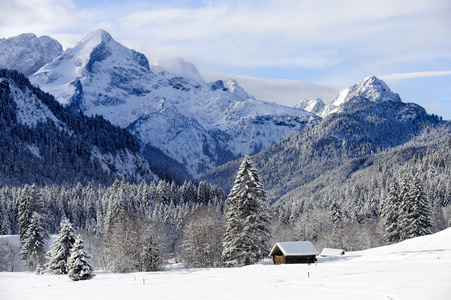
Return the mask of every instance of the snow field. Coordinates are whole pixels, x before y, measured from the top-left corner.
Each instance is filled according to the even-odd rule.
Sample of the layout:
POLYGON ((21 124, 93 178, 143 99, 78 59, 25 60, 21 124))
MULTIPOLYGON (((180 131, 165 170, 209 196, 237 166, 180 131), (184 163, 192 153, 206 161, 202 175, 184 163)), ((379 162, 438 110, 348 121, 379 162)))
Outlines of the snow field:
POLYGON ((100 273, 92 280, 73 282, 67 276, 57 275, 44 275, 38 276, 31 273, 0 273, 0 299, 44 299, 48 300, 57 299, 147 299, 151 297, 155 299, 328 299, 448 299, 451 294, 451 287, 448 279, 451 274, 451 260, 382 262, 354 262, 350 259, 321 261, 316 265, 288 265, 276 266, 265 263, 241 268, 220 269, 181 270, 161 272, 124 274, 100 273))
POLYGON ((162 272, 136 273, 122 274, 98 272, 92 280, 73 282, 65 275, 36 275, 30 272, 14 273, 0 273, 0 299, 5 300, 25 299, 29 300, 122 299, 288 299, 386 299, 399 300, 426 299, 443 300, 451 298, 451 228, 438 233, 405 241, 398 244, 345 254, 341 257, 319 258, 317 264, 273 265, 270 259, 255 265, 236 268, 206 269, 174 269, 162 272))

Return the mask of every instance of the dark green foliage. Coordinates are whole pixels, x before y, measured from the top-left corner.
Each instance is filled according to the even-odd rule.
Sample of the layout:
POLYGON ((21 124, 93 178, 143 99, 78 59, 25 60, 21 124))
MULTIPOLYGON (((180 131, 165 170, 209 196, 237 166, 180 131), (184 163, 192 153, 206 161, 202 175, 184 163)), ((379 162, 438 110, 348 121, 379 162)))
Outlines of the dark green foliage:
POLYGON ((71 251, 71 254, 69 258, 67 263, 68 273, 69 278, 74 281, 84 280, 88 280, 94 277, 93 269, 89 260, 90 256, 84 249, 84 242, 78 236, 71 251))
MULTIPOLYGON (((109 154, 114 155, 126 150, 134 154, 139 153, 139 146, 136 140, 128 131, 112 125, 101 116, 89 117, 79 113, 73 113, 62 106, 49 94, 32 85, 25 76, 15 71, 0 69, 0 183, 11 185, 19 185, 27 183, 45 184, 84 183, 91 181, 96 183, 111 184, 114 179, 110 172, 105 171, 98 160, 91 158, 95 146, 101 154, 109 154), (11 93, 10 83, 31 97, 37 97, 54 115, 61 123, 57 125, 51 121, 39 121, 32 127, 17 121, 17 106, 14 99, 15 95, 11 93)), ((111 165, 110 169, 114 174, 115 168, 111 165)), ((127 180, 136 180, 134 177, 127 180)))
MULTIPOLYGON (((274 202, 291 191, 298 189, 326 173, 345 165, 347 168, 341 176, 348 176, 363 167, 367 166, 373 162, 367 158, 377 153, 405 143, 421 133, 424 128, 430 126, 437 126, 443 123, 435 116, 427 115, 424 109, 415 104, 390 101, 379 103, 347 103, 344 107, 343 112, 330 115, 299 132, 259 153, 253 157, 271 201, 274 202)), ((233 161, 204 177, 208 181, 214 183, 225 189, 230 189, 233 183, 233 170, 237 170, 239 162, 233 161)))
POLYGON ((269 248, 270 234, 269 207, 267 202, 266 193, 261 182, 256 169, 252 165, 250 159, 247 155, 243 161, 237 174, 234 186, 231 191, 228 197, 228 209, 226 214, 227 224, 223 242, 223 259, 225 266, 229 267, 252 264, 262 259, 268 255, 269 248))
POLYGON ((65 218, 61 222, 61 228, 57 238, 54 241, 49 252, 47 253, 49 261, 46 265, 46 271, 51 274, 67 274, 68 270, 67 267, 67 263, 69 258, 76 239, 74 230, 69 220, 65 218))

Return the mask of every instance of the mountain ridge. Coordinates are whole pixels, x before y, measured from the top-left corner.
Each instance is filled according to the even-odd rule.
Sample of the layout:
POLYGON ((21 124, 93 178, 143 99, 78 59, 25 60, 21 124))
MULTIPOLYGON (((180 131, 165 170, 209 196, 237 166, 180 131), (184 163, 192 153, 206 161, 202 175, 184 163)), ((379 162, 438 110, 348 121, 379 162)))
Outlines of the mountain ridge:
MULTIPOLYGON (((420 134, 424 128, 430 126, 434 127, 445 123, 439 117, 427 114, 424 108, 414 103, 404 103, 396 96, 393 100, 376 93, 368 93, 369 89, 357 89, 352 97, 343 97, 344 101, 338 106, 335 113, 331 113, 300 131, 264 150, 253 157, 272 202, 277 200, 292 190, 300 187, 314 180, 323 174, 351 160, 377 153, 408 142, 414 137, 420 134), (371 99, 365 96, 374 95, 371 99)), ((228 190, 233 182, 233 176, 239 163, 238 161, 231 161, 203 178, 228 190)), ((364 79, 363 83, 354 85, 353 87, 364 86, 368 87, 368 80, 364 79)), ((398 95, 393 93, 386 90, 389 95, 398 95)))
POLYGON ((126 178, 131 182, 151 181, 159 179, 150 170, 149 166, 139 150, 139 145, 130 133, 111 124, 101 117, 87 117, 79 113, 73 114, 56 101, 52 96, 33 86, 25 76, 15 71, 0 69, 0 95, 2 102, 0 113, 0 121, 1 125, 0 136, 1 166, 0 177, 3 184, 22 184, 26 183, 49 184, 74 184, 78 182, 86 183, 90 181, 103 184, 111 184, 115 178, 126 178))
POLYGON ((220 80, 210 83, 200 82, 163 71, 157 74, 153 73, 145 56, 118 43, 105 31, 97 30, 86 37, 73 48, 69 49, 30 77, 31 81, 52 94, 62 103, 75 111, 80 110, 89 115, 102 115, 114 124, 130 130, 139 140, 143 149, 159 149, 167 157, 185 166, 186 172, 191 177, 198 178, 228 160, 242 157, 249 154, 254 154, 305 127, 308 123, 318 119, 316 115, 300 110, 258 100, 249 95, 232 79, 225 81, 220 80))
POLYGON ((32 74, 40 68, 58 56, 63 52, 63 48, 59 42, 47 36, 42 36, 38 38, 34 33, 25 33, 15 37, 0 39, 0 68, 14 69, 26 75, 27 76, 32 74), (10 49, 14 49, 13 53, 10 49))

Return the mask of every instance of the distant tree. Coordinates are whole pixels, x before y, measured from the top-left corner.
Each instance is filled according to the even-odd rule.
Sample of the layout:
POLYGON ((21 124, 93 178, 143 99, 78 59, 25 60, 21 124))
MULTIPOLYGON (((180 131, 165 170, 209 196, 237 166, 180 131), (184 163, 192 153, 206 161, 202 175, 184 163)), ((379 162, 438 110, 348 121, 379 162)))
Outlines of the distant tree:
POLYGON ((187 267, 201 268, 218 267, 222 265, 222 240, 224 232, 221 215, 216 210, 210 206, 200 206, 191 213, 185 220, 183 228, 183 235, 180 243, 181 245, 182 259, 185 263, 187 267))
POLYGON ((141 266, 141 270, 145 272, 155 271, 159 271, 163 269, 166 264, 164 260, 164 252, 167 245, 167 239, 165 231, 163 226, 155 222, 151 222, 147 227, 142 238, 141 266))
POLYGON ((166 234, 162 227, 151 221, 141 212, 129 212, 119 211, 113 218, 110 223, 104 238, 105 246, 107 249, 107 269, 111 271, 122 273, 144 271, 154 271, 162 268, 162 260, 163 250, 166 245, 166 234))
POLYGON ((233 187, 228 197, 228 210, 226 216, 227 224, 225 234, 223 241, 223 259, 225 266, 230 267, 243 264, 246 265, 252 264, 265 257, 269 251, 270 233, 270 224, 268 202, 265 192, 257 171, 252 165, 250 158, 246 156, 241 164, 233 187))
POLYGON ((333 227, 335 232, 336 231, 339 229, 343 228, 343 215, 341 209, 341 208, 338 203, 334 200, 331 205, 329 209, 330 216, 334 227, 333 227))
POLYGON ((46 269, 48 273, 53 274, 67 274, 67 262, 69 258, 76 239, 74 231, 71 224, 68 219, 64 218, 61 222, 61 228, 58 237, 54 241, 51 248, 47 254, 49 259, 48 263, 46 265, 46 269))
POLYGON ((0 239, 0 272, 15 272, 24 270, 24 267, 21 261, 19 247, 16 246, 9 243, 7 239, 0 239))
POLYGON ((71 251, 71 254, 69 258, 67 263, 68 273, 69 278, 74 281, 91 279, 95 276, 93 273, 93 269, 89 260, 90 256, 86 252, 84 249, 84 244, 80 237, 77 237, 73 247, 71 251))

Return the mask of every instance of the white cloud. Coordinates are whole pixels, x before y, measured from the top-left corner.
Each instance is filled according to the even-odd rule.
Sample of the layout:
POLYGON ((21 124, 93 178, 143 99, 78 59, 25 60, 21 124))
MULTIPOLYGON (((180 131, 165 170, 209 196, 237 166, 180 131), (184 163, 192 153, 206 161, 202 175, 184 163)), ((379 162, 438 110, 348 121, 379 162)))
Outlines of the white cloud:
POLYGON ((206 81, 210 82, 218 80, 227 80, 228 78, 232 78, 251 95, 258 99, 273 102, 292 107, 304 98, 311 99, 320 98, 326 103, 338 95, 338 93, 344 89, 344 87, 331 84, 325 84, 309 82, 304 82, 295 80, 267 79, 238 75, 231 75, 209 72, 202 72, 201 74, 206 81))
POLYGON ((159 44, 175 44, 185 51, 188 49, 202 57, 204 61, 220 64, 219 56, 226 64, 240 66, 295 66, 309 68, 324 68, 354 59, 364 59, 370 61, 384 60, 388 57, 416 57, 431 53, 430 50, 449 46, 449 41, 444 37, 449 36, 451 23, 444 16, 451 7, 443 1, 354 1, 341 2, 331 1, 262 1, 257 4, 253 1, 220 1, 198 8, 153 8, 130 14, 118 20, 119 27, 159 44))
POLYGON ((76 9, 72 2, 68 0, 2 0, 0 6, 0 35, 6 37, 15 36, 25 32, 32 32, 38 35, 51 35, 55 33, 67 31, 70 34, 73 28, 80 27, 89 22, 85 17, 83 12, 76 9))
POLYGON ((426 71, 424 72, 419 72, 401 73, 385 75, 378 76, 380 79, 385 80, 397 80, 408 79, 419 78, 432 77, 445 76, 449 76, 451 75, 451 71, 426 71))
MULTIPOLYGON (((2 0, 0 12, 0 36, 11 36, 26 32, 55 36, 70 33, 83 36, 97 28, 105 28, 120 42, 125 41, 131 45, 140 45, 151 58, 167 58, 170 54, 217 67, 252 67, 285 66, 317 69, 349 65, 355 62, 370 69, 388 67, 396 61, 421 59, 432 54, 442 57, 448 53, 451 43, 447 37, 451 34, 451 23, 449 16, 451 4, 444 0, 404 0, 396 1, 388 0, 370 1, 350 0, 346 1, 286 0, 248 1, 242 0, 210 1, 191 7, 185 6, 171 6, 171 1, 128 1, 121 3, 114 1, 111 5, 101 4, 78 8, 81 2, 66 0, 2 0)), ((63 44, 66 48, 71 40, 67 35, 63 44)))

